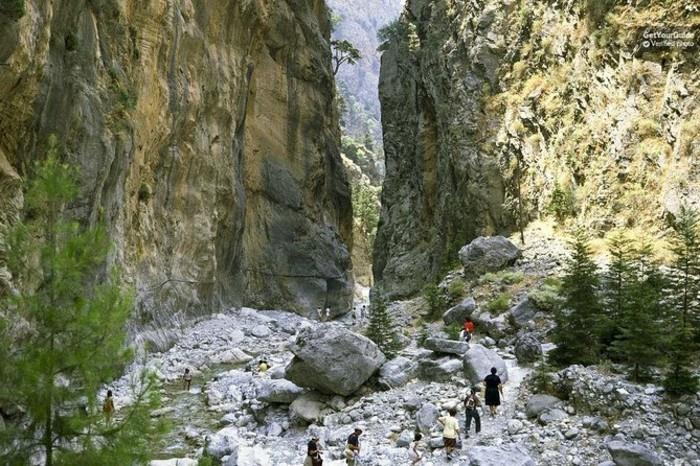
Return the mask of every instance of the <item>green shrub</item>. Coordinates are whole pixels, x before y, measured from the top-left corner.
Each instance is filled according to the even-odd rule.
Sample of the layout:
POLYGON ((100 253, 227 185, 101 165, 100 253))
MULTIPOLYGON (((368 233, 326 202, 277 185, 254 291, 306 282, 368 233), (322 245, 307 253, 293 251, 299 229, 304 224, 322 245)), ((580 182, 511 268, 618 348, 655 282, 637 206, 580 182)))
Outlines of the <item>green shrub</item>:
POLYGON ((427 324, 424 322, 422 322, 419 329, 416 339, 418 346, 424 346, 425 342, 429 336, 429 330, 427 324))
POLYGON ((13 20, 17 20, 24 16, 25 12, 25 0, 0 0, 0 14, 4 14, 13 20))
POLYGON ((483 283, 495 283, 516 284, 520 282, 524 279, 524 273, 520 271, 506 270, 493 273, 487 273, 482 276, 480 280, 483 283))
POLYGON ((562 301, 560 294, 560 289, 559 285, 549 284, 545 283, 538 288, 529 292, 528 297, 535 305, 538 308, 542 310, 552 312, 558 309, 562 301))
POLYGON ((574 198, 573 192, 569 189, 562 188, 558 185, 556 185, 552 193, 550 201, 547 207, 547 212, 555 217, 560 222, 573 215, 575 211, 574 198))
POLYGON ((434 284, 429 284, 424 288, 423 293, 425 299, 428 305, 429 312, 427 317, 431 320, 438 320, 446 309, 448 305, 448 301, 441 290, 434 284))
POLYGON ((529 384, 534 393, 555 395, 556 396, 560 396, 556 389, 552 375, 553 377, 554 368, 547 363, 544 357, 536 365, 529 380, 529 384))
POLYGON ((500 294, 495 298, 490 301, 485 305, 485 309, 491 313, 496 315, 500 314, 504 312, 510 308, 510 303, 512 296, 510 292, 505 292, 500 294))
POLYGON ((450 297, 453 301, 463 296, 465 292, 465 285, 463 281, 459 280, 455 280, 450 283, 448 287, 448 293, 450 297))
POLYGON ((130 90, 119 87, 117 92, 118 98, 119 103, 126 109, 131 109, 135 108, 137 102, 137 98, 136 93, 130 90))
POLYGON ((450 325, 445 327, 445 333, 448 335, 449 339, 456 340, 458 340, 462 327, 461 325, 455 323, 455 324, 450 325))
POLYGON ((73 51, 77 50, 78 46, 78 40, 76 36, 72 32, 68 32, 64 40, 65 49, 68 51, 73 51))

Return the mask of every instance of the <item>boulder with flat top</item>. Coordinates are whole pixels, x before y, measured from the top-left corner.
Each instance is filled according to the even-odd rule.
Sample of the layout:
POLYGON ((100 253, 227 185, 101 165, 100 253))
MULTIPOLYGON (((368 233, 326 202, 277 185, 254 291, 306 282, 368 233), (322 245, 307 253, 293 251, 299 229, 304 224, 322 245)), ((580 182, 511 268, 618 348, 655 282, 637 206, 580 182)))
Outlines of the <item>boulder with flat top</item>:
POLYGON ((286 369, 284 377, 299 386, 315 389, 323 393, 346 396, 352 394, 374 374, 387 359, 376 344, 367 338, 334 324, 322 324, 304 328, 300 330, 294 343, 289 348, 295 356, 286 369))
POLYGON ((472 276, 476 276, 489 272, 495 272, 515 263, 515 262, 521 255, 521 250, 508 239, 502 236, 492 236, 490 237, 479 237, 460 249, 459 254, 460 259, 465 269, 465 273, 472 276))

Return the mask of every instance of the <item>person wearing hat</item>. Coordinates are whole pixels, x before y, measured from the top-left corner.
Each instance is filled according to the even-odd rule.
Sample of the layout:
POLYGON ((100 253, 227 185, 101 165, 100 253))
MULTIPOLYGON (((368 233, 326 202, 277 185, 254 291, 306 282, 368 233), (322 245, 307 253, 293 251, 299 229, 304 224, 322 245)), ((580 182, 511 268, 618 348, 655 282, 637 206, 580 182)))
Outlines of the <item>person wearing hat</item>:
POLYGON ((359 428, 355 428, 354 431, 348 438, 346 446, 344 453, 346 458, 346 464, 352 466, 356 464, 356 458, 359 454, 360 450, 360 446, 359 437, 363 431, 359 428))
POLYGON ((322 459, 320 454, 319 437, 315 434, 308 443, 307 448, 307 456, 304 463, 304 466, 322 466, 322 459))
POLYGON ((465 409, 465 436, 469 438, 469 434, 472 418, 474 421, 477 435, 481 429, 481 423, 478 408, 482 405, 477 395, 477 389, 473 387, 463 402, 465 409))

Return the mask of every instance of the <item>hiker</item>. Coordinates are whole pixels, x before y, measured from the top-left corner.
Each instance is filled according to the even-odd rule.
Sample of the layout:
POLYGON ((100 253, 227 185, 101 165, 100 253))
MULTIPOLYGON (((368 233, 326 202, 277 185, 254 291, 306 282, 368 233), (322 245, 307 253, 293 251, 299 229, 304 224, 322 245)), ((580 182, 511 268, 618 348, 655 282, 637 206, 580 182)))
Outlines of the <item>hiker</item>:
POLYGON ((361 326, 363 322, 363 318, 362 311, 360 306, 354 306, 353 313, 353 318, 356 324, 361 326))
POLYGON ((315 434, 308 443, 307 448, 307 456, 304 462, 304 466, 321 466, 323 462, 320 453, 319 437, 315 434))
POLYGON ((480 415, 477 409, 482 405, 477 395, 477 388, 471 388, 470 392, 464 400, 465 414, 465 437, 469 438, 469 434, 472 418, 475 423, 475 428, 477 435, 481 429, 480 415))
POLYGON ((321 321, 323 320, 323 312, 321 308, 319 306, 316 310, 316 313, 318 317, 318 320, 321 321))
POLYGON ((456 446, 457 440, 459 433, 459 425, 456 417, 457 409, 451 408, 448 412, 448 416, 439 417, 438 421, 443 425, 443 440, 448 462, 452 459, 452 453, 456 446))
POLYGON ((108 390, 107 395, 103 404, 103 411, 107 425, 111 424, 112 416, 115 409, 112 390, 108 390))
POLYGON ((485 394, 485 404, 489 407, 491 416, 497 415, 497 408, 501 402, 501 397, 503 394, 503 389, 501 380, 497 373, 497 368, 491 367, 491 374, 485 377, 484 381, 486 385, 485 394))
POLYGON ((183 375, 183 387, 186 391, 190 391, 192 376, 190 372, 189 368, 186 368, 183 375))
POLYGON ((355 428, 353 433, 348 437, 346 447, 344 453, 346 460, 346 464, 351 466, 356 464, 356 459, 360 452, 360 446, 359 437, 362 433, 362 430, 358 428, 355 428))
POLYGON ((257 368, 258 372, 260 373, 264 373, 271 367, 269 363, 264 359, 262 360, 261 360, 257 368))
POLYGON ((473 334, 475 330, 475 325, 473 321, 467 316, 463 325, 463 328, 460 333, 460 339, 467 342, 471 341, 473 334))
POLYGON ((326 307, 325 312, 325 321, 330 321, 330 311, 331 313, 330 307, 326 307))
POLYGON ((411 459, 411 465, 416 465, 422 460, 423 456, 421 438, 422 440, 422 433, 416 432, 414 437, 414 441, 410 443, 409 448, 409 459, 411 459))

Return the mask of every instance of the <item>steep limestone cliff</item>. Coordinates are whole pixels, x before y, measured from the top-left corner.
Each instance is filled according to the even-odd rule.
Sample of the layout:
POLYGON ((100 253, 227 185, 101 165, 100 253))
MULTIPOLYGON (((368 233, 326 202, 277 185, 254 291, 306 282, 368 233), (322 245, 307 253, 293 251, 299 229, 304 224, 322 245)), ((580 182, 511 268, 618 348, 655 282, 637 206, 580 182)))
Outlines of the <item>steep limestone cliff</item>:
POLYGON ((476 236, 511 231, 535 218, 552 213, 562 224, 583 226, 600 235, 619 227, 635 228, 661 236, 664 217, 675 214, 681 202, 697 203, 700 198, 698 175, 700 117, 697 48, 646 49, 639 35, 643 29, 691 28, 697 45, 700 14, 696 1, 585 1, 409 0, 400 21, 392 26, 382 59, 380 86, 386 165, 381 217, 374 254, 374 276, 392 296, 410 295, 452 265, 459 247, 476 236))
POLYGON ((24 0, 24 16, 0 12, 0 158, 0 221, 6 223, 21 210, 20 177, 30 172, 31 162, 43 156, 49 134, 58 134, 67 160, 80 166, 82 195, 71 211, 88 222, 107 221, 116 245, 113 260, 124 268, 126 279, 137 287, 143 320, 166 318, 180 308, 200 309, 233 304, 290 308, 302 313, 326 304, 337 312, 349 306, 352 290, 351 254, 352 226, 350 195, 338 150, 339 138, 329 44, 330 23, 324 0, 53 0, 24 0))

